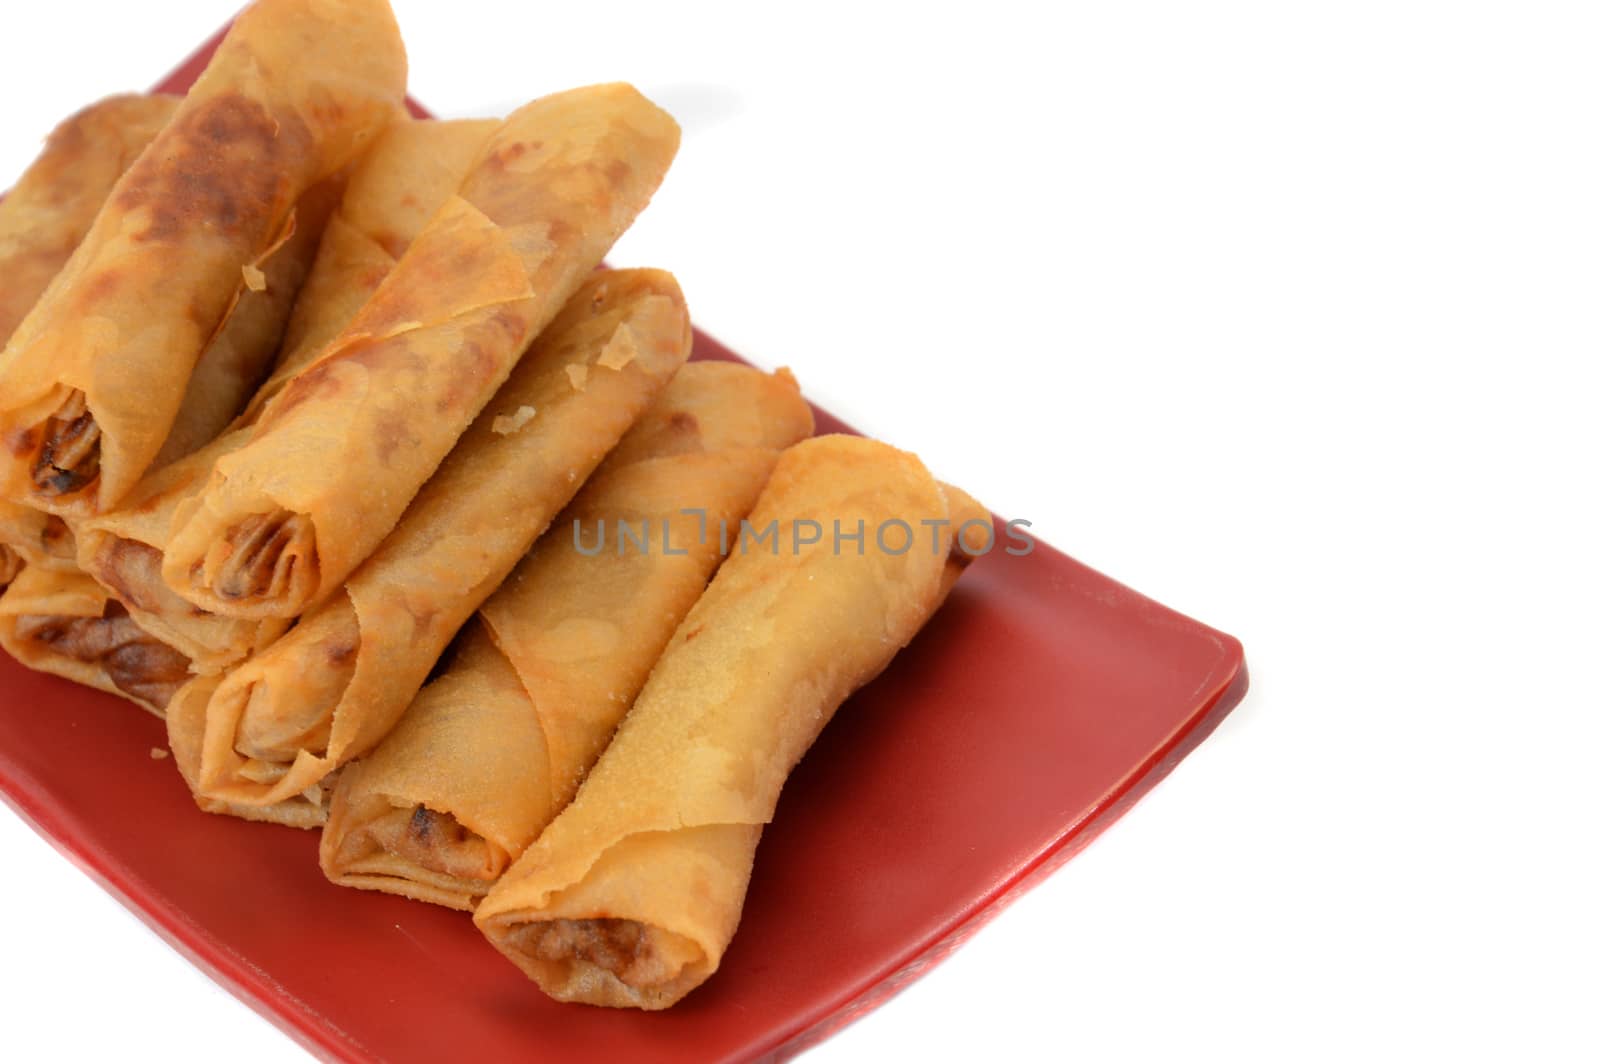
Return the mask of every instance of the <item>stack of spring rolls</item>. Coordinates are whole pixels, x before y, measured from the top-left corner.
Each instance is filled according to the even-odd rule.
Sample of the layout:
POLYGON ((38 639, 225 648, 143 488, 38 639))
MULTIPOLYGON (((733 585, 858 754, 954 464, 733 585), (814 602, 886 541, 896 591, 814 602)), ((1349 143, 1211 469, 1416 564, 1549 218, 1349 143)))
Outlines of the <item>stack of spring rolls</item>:
POLYGON ((992 529, 987 512, 900 450, 855 437, 819 437, 792 374, 688 360, 693 332, 677 281, 658 269, 599 270, 602 258, 653 197, 678 149, 678 126, 629 85, 603 85, 542 97, 501 120, 415 121, 404 114, 405 51, 385 0, 258 0, 240 16, 187 97, 113 97, 67 120, 0 207, 0 642, 20 663, 119 695, 165 718, 174 761, 203 811, 321 831, 321 867, 332 882, 468 911, 492 944, 558 1000, 657 1009, 672 1005, 715 972, 737 926, 758 843, 786 777, 848 694, 879 673, 930 617, 992 529))

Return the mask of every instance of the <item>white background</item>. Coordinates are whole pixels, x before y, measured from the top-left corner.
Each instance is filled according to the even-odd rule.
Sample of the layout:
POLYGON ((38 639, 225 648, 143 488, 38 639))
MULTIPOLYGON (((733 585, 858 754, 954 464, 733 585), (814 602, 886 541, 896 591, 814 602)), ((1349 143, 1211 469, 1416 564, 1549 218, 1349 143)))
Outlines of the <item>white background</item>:
MULTIPOLYGON (((1587 4, 1420 2, 989 5, 400 2, 416 95, 445 116, 501 113, 550 89, 629 78, 679 116, 687 138, 667 186, 611 260, 676 270, 701 324, 761 365, 792 364, 812 396, 862 428, 921 453, 931 467, 1086 562, 1245 641, 1255 689, 1217 734, 1107 835, 897 1000, 814 1052, 813 1060, 1060 1058, 1087 1061, 1597 1059, 1596 717, 1596 366, 1600 277, 1600 30, 1587 4)), ((0 813, 0 1056, 18 1060, 131 1057, 241 1063, 294 1057, 291 1043, 184 963, 8 814, 0 813)), ((0 184, 11 182, 55 119, 103 93, 147 87, 229 14, 230 0, 186 3, 27 4, 5 12, 0 184)))

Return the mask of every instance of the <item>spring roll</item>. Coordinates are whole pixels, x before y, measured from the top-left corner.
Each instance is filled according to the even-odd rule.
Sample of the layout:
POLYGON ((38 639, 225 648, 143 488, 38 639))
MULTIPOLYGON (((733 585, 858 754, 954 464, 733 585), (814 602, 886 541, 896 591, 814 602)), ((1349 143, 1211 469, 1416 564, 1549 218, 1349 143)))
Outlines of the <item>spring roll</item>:
POLYGON ((257 0, 237 18, 208 66, 165 126, 117 183, 86 236, 11 338, 0 362, 0 487, 11 498, 64 514, 86 514, 115 506, 152 464, 174 424, 196 362, 230 311, 238 286, 283 239, 293 206, 309 189, 346 167, 399 112, 404 91, 405 57, 392 14, 384 0, 257 0))
MULTIPOLYGON (((107 98, 76 113, 52 131, 41 154, 0 203, 0 341, 3 346, 84 237, 118 179, 171 118, 181 98, 167 95, 126 95, 107 98)), ((60 517, 0 498, 0 575, 11 572, 0 584, 2 589, 24 564, 72 571, 75 551, 72 533, 60 517)))
POLYGON ((714 973, 738 923, 757 844, 787 776, 845 697, 881 671, 935 610, 966 555, 952 552, 950 528, 928 522, 963 521, 971 500, 942 488, 915 457, 871 440, 828 435, 798 444, 781 458, 749 521, 755 535, 774 525, 777 538, 769 543, 743 538, 678 629, 612 741, 575 798, 480 903, 474 919, 492 943, 556 999, 617 1007, 666 1008, 714 973), (838 538, 862 529, 861 541, 838 538))
POLYGON ((107 98, 66 119, 50 134, 43 151, 0 203, 0 335, 2 347, 85 236, 118 179, 169 120, 179 104, 179 97, 126 95, 107 98))
POLYGON ((681 618, 700 595, 721 557, 719 530, 747 516, 782 449, 811 434, 812 415, 787 371, 771 377, 744 365, 710 362, 687 365, 478 614, 446 672, 422 691, 396 727, 371 755, 346 767, 334 792, 320 850, 323 870, 336 883, 398 894, 459 909, 470 909, 567 802, 607 742, 681 618), (643 541, 623 538, 619 518, 643 541))
MULTIPOLYGON (((249 440, 248 429, 271 396, 345 327, 382 281, 434 211, 454 194, 497 120, 435 122, 404 119, 393 124, 353 169, 338 209, 328 221, 310 274, 303 286, 284 337, 284 351, 273 373, 225 438, 143 479, 116 510, 83 521, 79 528, 78 565, 115 592, 140 625, 189 656, 195 671, 208 674, 223 671, 272 640, 288 626, 285 621, 229 619, 199 608, 168 589, 160 574, 176 508, 204 485, 216 460, 249 440)), ((0 538, 4 538, 4 508, 0 505, 0 538)))
POLYGON ((598 273, 579 290, 469 430, 384 543, 333 598, 301 620, 289 634, 222 677, 205 677, 180 690, 169 714, 169 738, 203 809, 251 807, 260 818, 311 826, 326 821, 325 791, 330 774, 379 743, 415 696, 453 635, 489 596, 686 359, 691 341, 686 308, 674 279, 661 271, 633 270, 598 273))
POLYGON ((182 507, 164 561, 163 577, 184 598, 214 612, 247 618, 296 616, 332 594, 383 539, 525 350, 649 200, 676 151, 679 130, 670 118, 627 85, 609 85, 560 93, 520 108, 493 136, 459 191, 428 224, 352 324, 269 403, 246 446, 219 461, 206 488, 182 507))
POLYGON ((0 597, 0 644, 22 664, 124 697, 159 716, 163 714, 169 699, 187 677, 188 663, 184 656, 141 629, 113 597, 85 574, 27 567, 0 597))

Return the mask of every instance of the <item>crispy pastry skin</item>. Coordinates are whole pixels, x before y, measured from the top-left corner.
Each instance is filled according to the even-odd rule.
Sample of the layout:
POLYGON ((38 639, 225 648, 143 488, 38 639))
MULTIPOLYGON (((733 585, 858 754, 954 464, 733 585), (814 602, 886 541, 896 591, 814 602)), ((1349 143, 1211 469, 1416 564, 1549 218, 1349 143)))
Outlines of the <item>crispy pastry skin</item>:
POLYGON ((0 499, 0 543, 10 548, 24 563, 43 568, 72 571, 78 567, 74 564, 75 542, 73 532, 61 518, 18 503, 0 499))
POLYGON ((86 574, 28 568, 15 580, 0 599, 0 644, 21 663, 123 697, 160 716, 177 688, 187 679, 188 660, 140 628, 120 605, 86 574))
POLYGON ((479 151, 500 122, 496 120, 419 121, 404 116, 390 125, 354 168, 339 206, 327 223, 310 276, 306 280, 284 334, 282 354, 271 375, 248 404, 245 421, 253 422, 269 399, 334 340, 378 288, 437 209, 458 190, 479 151))
POLYGON ((782 449, 811 434, 813 419, 792 378, 725 362, 687 365, 479 613, 449 668, 416 698, 394 731, 367 757, 343 769, 320 845, 323 870, 334 883, 395 893, 460 909, 470 909, 564 805, 601 752, 678 623, 697 599, 721 558, 718 529, 746 517, 782 449), (599 522, 615 541, 619 518, 646 537, 643 548, 631 539, 594 552, 599 522), (587 530, 589 547, 580 551, 574 528, 587 530))
POLYGON ((272 369, 296 298, 312 267, 324 229, 344 184, 337 176, 320 183, 298 201, 280 241, 249 269, 256 271, 241 277, 230 312, 196 363, 175 420, 151 468, 158 469, 193 452, 222 433, 245 407, 272 369))
MULTIPOLYGON (((203 487, 217 459, 242 445, 267 398, 337 335, 372 294, 432 214, 456 190, 497 121, 424 122, 406 119, 393 124, 354 168, 338 209, 327 223, 310 277, 305 281, 284 338, 284 352, 273 375, 225 437, 143 479, 117 509, 80 523, 77 563, 118 595, 139 624, 189 656, 197 673, 215 673, 233 665, 283 632, 288 623, 277 619, 254 621, 223 617, 195 606, 169 589, 161 577, 163 557, 177 507, 203 487)), ((4 539, 5 505, 0 503, 0 539, 4 539)))
POLYGON ((180 509, 164 563, 164 578, 182 596, 211 611, 242 617, 293 617, 330 596, 381 541, 527 348, 649 200, 676 151, 679 130, 670 118, 628 86, 608 85, 558 94, 522 107, 495 133, 459 191, 429 223, 353 322, 270 402, 247 445, 218 462, 206 489, 180 509))
POLYGON ((238 17, 207 68, 165 126, 117 183, 86 236, 0 354, 0 485, 10 497, 59 513, 84 515, 116 505, 154 461, 174 424, 197 361, 230 312, 243 276, 286 236, 294 203, 313 186, 344 168, 398 113, 404 91, 405 57, 392 14, 384 0, 257 0, 238 17))
POLYGON ((42 152, 0 204, 0 341, 4 344, 83 239, 116 181, 169 120, 179 103, 178 96, 110 96, 66 119, 51 133, 42 152))
POLYGON ((331 772, 377 745, 416 695, 451 638, 496 587, 683 363, 691 342, 687 313, 675 280, 661 271, 635 270, 596 274, 576 293, 411 505, 391 534, 334 598, 301 619, 290 633, 225 676, 187 686, 174 700, 168 726, 174 753, 197 788, 201 806, 249 807, 262 819, 318 824, 327 817, 322 791, 331 772), (536 413, 514 429, 526 407, 536 413))
POLYGON ((15 579, 20 573, 26 564, 20 554, 4 543, 0 543, 0 592, 4 591, 15 579))
POLYGON ((616 735, 575 798, 480 904, 474 919, 493 943, 556 999, 659 1010, 677 1002, 714 972, 736 928, 762 826, 771 819, 784 780, 843 699, 883 669, 930 616, 950 584, 950 535, 946 529, 936 550, 929 521, 960 518, 950 505, 966 506, 965 496, 947 495, 916 458, 877 442, 828 435, 796 445, 783 456, 749 520, 755 530, 777 521, 779 550, 736 548, 676 632, 616 735), (835 554, 831 532, 836 519, 847 532, 863 520, 867 533, 859 556, 850 542, 835 554), (908 523, 887 533, 891 549, 911 538, 909 548, 897 556, 882 548, 873 531, 893 519, 908 523), (820 543, 795 547, 802 519, 827 529, 820 543))

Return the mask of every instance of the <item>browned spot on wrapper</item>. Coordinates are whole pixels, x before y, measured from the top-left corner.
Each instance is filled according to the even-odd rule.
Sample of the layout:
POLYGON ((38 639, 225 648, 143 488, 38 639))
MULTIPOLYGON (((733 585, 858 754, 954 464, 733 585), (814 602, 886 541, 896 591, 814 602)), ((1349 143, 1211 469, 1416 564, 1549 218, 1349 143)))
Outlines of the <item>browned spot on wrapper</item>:
POLYGON ((494 169, 503 170, 524 156, 537 151, 543 147, 542 142, 522 142, 518 141, 508 145, 494 152, 488 160, 488 164, 494 169))
POLYGON ((160 150, 146 151, 126 174, 115 196, 115 206, 125 211, 148 210, 149 224, 134 238, 143 241, 171 241, 200 226, 232 234, 260 226, 281 204, 287 163, 303 152, 309 135, 297 119, 294 128, 281 127, 259 102, 238 93, 215 98, 180 114, 158 142, 160 150))
POLYGON ((337 358, 329 358, 315 363, 293 378, 286 384, 258 421, 258 426, 263 429, 275 421, 281 420, 292 410, 323 393, 337 394, 338 384, 333 378, 333 367, 337 362, 337 358))
POLYGON ((34 452, 38 446, 39 432, 35 427, 17 430, 5 434, 4 441, 6 448, 13 454, 19 457, 24 457, 34 452))
POLYGON ((349 663, 354 656, 358 648, 358 641, 339 641, 326 646, 326 657, 330 664, 336 667, 341 667, 349 663))
POLYGON ((461 347, 458 354, 462 370, 455 375, 439 393, 435 402, 436 411, 443 414, 460 405, 471 395, 477 394, 482 381, 497 369, 497 359, 477 340, 468 340, 461 347))
POLYGON ((438 616, 440 611, 436 606, 419 606, 408 600, 405 603, 405 607, 413 620, 413 629, 416 634, 426 631, 438 616))
POLYGON ((43 529, 40 535, 40 543, 45 552, 55 557, 71 557, 73 542, 71 531, 63 519, 56 515, 47 515, 43 529))
POLYGON ((161 552, 146 544, 117 537, 100 551, 99 571, 93 574, 119 598, 132 604, 138 608, 155 612, 161 604, 144 594, 147 587, 160 586, 161 552))
POLYGON ((93 274, 85 284, 83 290, 86 301, 99 302, 109 299, 120 285, 123 278, 121 271, 114 269, 103 269, 93 274))
POLYGON ((401 358, 407 359, 414 371, 420 371, 420 360, 405 348, 403 337, 384 341, 352 343, 321 359, 290 380, 258 421, 258 431, 262 431, 275 422, 282 420, 295 408, 314 399, 338 398, 342 388, 337 371, 343 366, 358 365, 373 370, 383 369, 401 358))
POLYGON ((394 412, 380 420, 375 432, 375 442, 380 462, 387 466, 391 463, 395 451, 413 439, 407 419, 402 412, 394 412))

